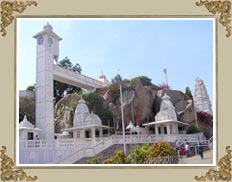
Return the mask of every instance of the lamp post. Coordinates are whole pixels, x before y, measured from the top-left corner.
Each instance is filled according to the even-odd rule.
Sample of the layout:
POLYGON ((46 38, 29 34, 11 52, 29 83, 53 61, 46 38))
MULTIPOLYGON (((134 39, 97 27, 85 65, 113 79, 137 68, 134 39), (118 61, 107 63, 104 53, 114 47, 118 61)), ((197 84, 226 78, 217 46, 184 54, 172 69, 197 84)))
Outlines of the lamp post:
POLYGON ((125 134, 125 130, 124 117, 123 106, 122 91, 122 86, 120 83, 120 95, 121 105, 121 109, 122 123, 123 137, 124 152, 126 156, 126 149, 125 134))
POLYGON ((166 67, 164 70, 163 68, 163 71, 165 75, 166 81, 166 85, 168 86, 167 71, 166 67))

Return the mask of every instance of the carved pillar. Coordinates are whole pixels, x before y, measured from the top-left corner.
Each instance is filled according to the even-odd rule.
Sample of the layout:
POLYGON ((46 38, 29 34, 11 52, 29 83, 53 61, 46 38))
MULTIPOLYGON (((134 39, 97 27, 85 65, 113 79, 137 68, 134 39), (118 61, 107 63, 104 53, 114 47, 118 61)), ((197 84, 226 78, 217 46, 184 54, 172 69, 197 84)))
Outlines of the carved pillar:
POLYGON ((103 128, 99 128, 99 136, 100 138, 103 137, 103 128))
POLYGON ((171 134, 170 128, 170 124, 169 123, 166 125, 167 129, 167 134, 171 134))
POLYGON ((155 134, 159 135, 157 134, 159 134, 158 125, 155 125, 155 134))

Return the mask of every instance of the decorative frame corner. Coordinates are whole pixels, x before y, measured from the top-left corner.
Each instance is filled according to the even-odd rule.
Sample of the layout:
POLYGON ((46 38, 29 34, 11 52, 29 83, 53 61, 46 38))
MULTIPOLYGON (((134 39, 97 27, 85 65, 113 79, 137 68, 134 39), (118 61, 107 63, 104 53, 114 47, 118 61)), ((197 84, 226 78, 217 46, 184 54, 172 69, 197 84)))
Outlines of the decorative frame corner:
POLYGON ((16 169, 15 164, 11 158, 7 155, 6 154, 6 148, 7 147, 3 146, 2 147, 0 150, 1 168, 0 167, 1 175, 1 180, 3 181, 7 181, 11 180, 16 181, 20 181, 24 180, 29 181, 35 181, 37 180, 37 176, 31 177, 33 176, 28 176, 24 170, 22 169, 16 169))
POLYGON ((195 180, 198 181, 204 181, 209 180, 220 181, 218 180, 226 181, 230 181, 231 179, 231 162, 232 154, 231 156, 232 149, 231 151, 230 146, 227 146, 226 149, 227 154, 222 157, 218 163, 218 167, 217 165, 218 170, 210 169, 206 173, 204 176, 195 176, 195 180))
POLYGON ((32 0, 29 0, 25 2, 21 1, 12 1, 14 2, 6 1, 2 1, 1 4, 1 18, 0 31, 3 37, 5 37, 7 33, 6 31, 6 27, 7 27, 12 23, 15 18, 15 16, 13 14, 14 12, 23 13, 27 6, 32 6, 32 5, 36 6, 38 5, 36 1, 32 0))
POLYGON ((201 0, 198 2, 196 2, 196 6, 203 6, 203 5, 207 8, 209 12, 215 15, 215 14, 219 14, 219 21, 226 29, 226 37, 228 37, 228 39, 231 35, 231 24, 230 26, 231 21, 230 16, 231 18, 231 12, 230 14, 231 8, 231 1, 229 0, 222 1, 218 0, 215 1, 201 0))

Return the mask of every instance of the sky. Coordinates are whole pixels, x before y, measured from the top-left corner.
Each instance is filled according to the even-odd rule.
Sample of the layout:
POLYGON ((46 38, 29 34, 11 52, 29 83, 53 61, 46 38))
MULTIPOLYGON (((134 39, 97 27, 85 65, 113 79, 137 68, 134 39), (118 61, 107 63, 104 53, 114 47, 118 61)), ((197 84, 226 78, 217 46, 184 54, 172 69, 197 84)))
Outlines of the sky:
POLYGON ((30 85, 35 84, 36 54, 36 41, 32 36, 41 31, 44 25, 48 22, 53 26, 53 31, 63 39, 60 43, 60 52, 59 61, 65 57, 69 58, 73 64, 80 63, 83 74, 97 79, 102 71, 110 82, 113 77, 119 73, 123 78, 128 79, 138 76, 146 76, 152 79, 152 83, 158 85, 165 82, 165 76, 162 69, 167 69, 167 74, 168 82, 173 90, 180 90, 184 92, 186 87, 189 86, 194 96, 194 90, 196 77, 203 79, 213 105, 213 94, 215 86, 215 82, 213 78, 215 78, 214 33, 214 19, 144 19, 140 18, 126 19, 96 19, 46 18, 17 18, 17 81, 19 90, 24 90, 30 85))

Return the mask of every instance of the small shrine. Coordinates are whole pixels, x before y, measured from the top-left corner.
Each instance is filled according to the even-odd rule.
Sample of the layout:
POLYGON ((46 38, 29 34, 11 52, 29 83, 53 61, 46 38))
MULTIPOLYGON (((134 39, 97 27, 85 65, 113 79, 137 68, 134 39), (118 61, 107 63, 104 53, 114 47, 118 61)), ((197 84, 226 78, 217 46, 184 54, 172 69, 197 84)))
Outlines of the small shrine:
POLYGON ((38 137, 38 133, 40 130, 39 128, 35 128, 35 126, 29 121, 28 120, 26 115, 25 114, 23 121, 20 122, 19 127, 19 139, 22 140, 31 140, 38 139, 39 135, 38 137))
POLYGON ((155 134, 174 134, 185 133, 185 131, 179 131, 179 127, 186 126, 190 125, 188 124, 177 120, 177 116, 175 110, 175 108, 170 100, 170 97, 165 93, 166 94, 162 97, 162 101, 160 107, 160 111, 156 114, 154 122, 143 124, 143 126, 154 126, 155 130, 155 134))
POLYGON ((103 129, 107 129, 110 127, 103 125, 102 126, 102 122, 98 115, 94 114, 94 113, 89 111, 89 109, 86 104, 85 100, 82 98, 81 98, 76 108, 74 117, 73 126, 72 128, 68 128, 63 131, 74 133, 73 134, 73 138, 78 138, 83 139, 90 138, 94 139, 97 137, 103 137, 103 129))

